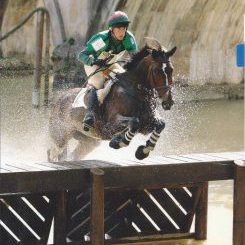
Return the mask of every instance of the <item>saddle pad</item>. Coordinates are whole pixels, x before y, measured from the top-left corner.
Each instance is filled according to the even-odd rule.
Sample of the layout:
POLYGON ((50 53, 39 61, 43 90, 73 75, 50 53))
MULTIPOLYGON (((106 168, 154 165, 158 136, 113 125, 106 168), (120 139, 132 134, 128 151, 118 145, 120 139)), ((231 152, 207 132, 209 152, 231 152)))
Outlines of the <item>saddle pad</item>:
POLYGON ((72 108, 83 107, 86 109, 87 107, 84 102, 84 97, 86 93, 87 88, 82 88, 81 90, 76 97, 72 105, 72 108))

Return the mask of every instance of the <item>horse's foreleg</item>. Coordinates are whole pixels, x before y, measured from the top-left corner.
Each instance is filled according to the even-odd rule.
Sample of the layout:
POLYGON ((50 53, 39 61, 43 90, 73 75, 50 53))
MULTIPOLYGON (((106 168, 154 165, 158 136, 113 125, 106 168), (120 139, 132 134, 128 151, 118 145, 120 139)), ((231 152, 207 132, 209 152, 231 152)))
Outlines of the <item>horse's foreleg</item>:
POLYGON ((154 128, 150 136, 149 140, 146 141, 146 145, 145 146, 143 145, 139 146, 135 154, 136 158, 140 160, 144 159, 145 158, 149 155, 150 151, 153 151, 158 140, 160 136, 160 134, 163 130, 165 127, 165 122, 162 120, 156 120, 153 125, 153 129, 154 128))
POLYGON ((53 144, 51 148, 47 151, 47 157, 49 162, 56 162, 66 160, 67 156, 67 146, 66 144, 61 146, 59 146, 55 144, 53 144))
POLYGON ((139 119, 135 117, 130 117, 118 116, 118 122, 117 120, 118 125, 125 125, 126 128, 127 126, 127 130, 124 132, 120 134, 116 135, 114 135, 109 144, 109 146, 115 149, 117 149, 128 146, 131 141, 137 132, 139 128, 139 119))
POLYGON ((100 141, 96 139, 92 138, 90 138, 85 135, 80 134, 79 137, 75 138, 79 140, 78 143, 75 148, 71 154, 72 161, 73 160, 80 160, 82 159, 95 148, 100 144, 100 141))

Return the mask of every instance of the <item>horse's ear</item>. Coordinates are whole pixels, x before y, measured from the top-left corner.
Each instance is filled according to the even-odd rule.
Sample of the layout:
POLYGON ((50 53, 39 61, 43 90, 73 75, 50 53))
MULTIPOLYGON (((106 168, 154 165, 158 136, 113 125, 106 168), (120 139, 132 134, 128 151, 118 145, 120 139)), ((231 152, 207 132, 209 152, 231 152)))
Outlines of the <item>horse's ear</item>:
POLYGON ((155 39, 151 37, 144 37, 144 38, 146 41, 147 48, 148 47, 151 49, 157 49, 155 50, 161 51, 162 49, 161 44, 155 39))
POLYGON ((166 52, 166 54, 169 58, 170 57, 176 52, 177 48, 176 45, 175 47, 170 50, 171 51, 166 52))

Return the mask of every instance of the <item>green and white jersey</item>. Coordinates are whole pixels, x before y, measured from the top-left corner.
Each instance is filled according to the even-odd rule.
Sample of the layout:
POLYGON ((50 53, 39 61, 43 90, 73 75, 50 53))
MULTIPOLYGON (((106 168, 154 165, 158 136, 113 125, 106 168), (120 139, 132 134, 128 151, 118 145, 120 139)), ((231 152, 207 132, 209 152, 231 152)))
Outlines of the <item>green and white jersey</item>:
POLYGON ((138 48, 138 46, 134 36, 131 32, 127 31, 123 40, 121 41, 117 40, 112 37, 111 32, 110 30, 106 30, 98 33, 91 37, 91 38, 87 43, 85 49, 80 52, 78 56, 78 59, 83 63, 87 65, 91 65, 98 56, 104 51, 109 52, 107 51, 112 51, 113 54, 117 54, 124 50, 126 50, 131 53, 133 53, 137 52, 138 48))

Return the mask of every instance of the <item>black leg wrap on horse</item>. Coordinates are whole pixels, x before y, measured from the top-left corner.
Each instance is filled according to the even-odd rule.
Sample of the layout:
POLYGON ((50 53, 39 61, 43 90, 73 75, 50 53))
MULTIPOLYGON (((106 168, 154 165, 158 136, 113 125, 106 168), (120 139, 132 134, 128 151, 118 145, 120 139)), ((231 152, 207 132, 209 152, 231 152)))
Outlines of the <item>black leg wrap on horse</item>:
POLYGON ((155 125, 155 131, 160 134, 161 132, 165 127, 165 122, 162 120, 158 120, 155 125))
POLYGON ((136 133, 138 131, 140 124, 140 122, 138 118, 134 118, 131 124, 131 129, 129 130, 133 133, 136 133))
POLYGON ((128 141, 125 139, 123 135, 117 135, 113 136, 113 137, 109 143, 109 146, 115 149, 120 149, 122 147, 121 143, 125 144, 123 145, 125 146, 129 145, 130 141, 128 141))
POLYGON ((146 147, 153 147, 154 148, 156 143, 153 143, 149 140, 147 140, 146 145, 146 147))
POLYGON ((93 126, 95 120, 95 116, 94 113, 95 109, 98 105, 97 93, 95 92, 98 91, 94 88, 91 88, 91 89, 88 96, 88 100, 87 111, 86 113, 83 121, 84 125, 84 130, 86 131, 90 130, 88 129, 93 126))

